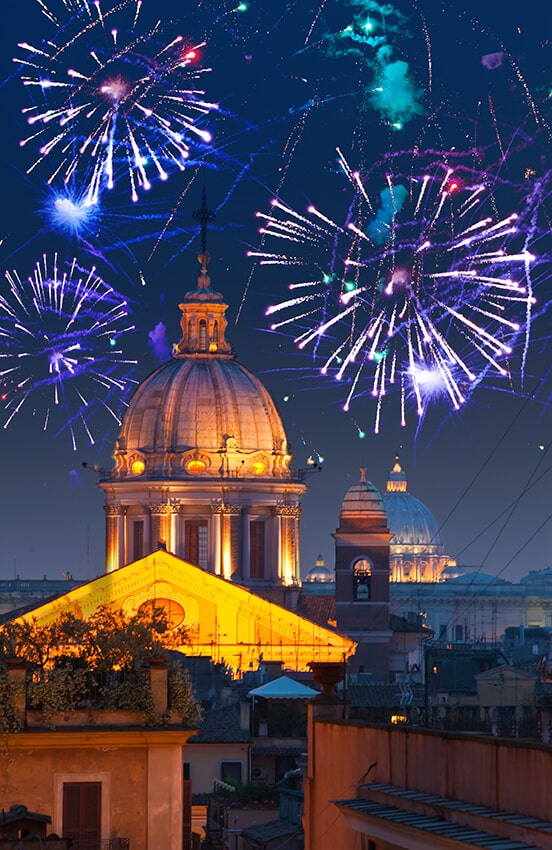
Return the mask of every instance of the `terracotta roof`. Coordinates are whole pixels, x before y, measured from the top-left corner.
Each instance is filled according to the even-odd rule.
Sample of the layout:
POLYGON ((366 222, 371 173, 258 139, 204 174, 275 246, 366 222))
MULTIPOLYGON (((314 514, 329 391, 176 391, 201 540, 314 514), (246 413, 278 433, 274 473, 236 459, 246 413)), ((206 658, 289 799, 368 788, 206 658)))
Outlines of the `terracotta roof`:
POLYGON ((320 625, 327 627, 329 621, 334 621, 336 616, 335 607, 335 597, 332 595, 321 595, 302 592, 298 600, 297 613, 306 618, 320 625))

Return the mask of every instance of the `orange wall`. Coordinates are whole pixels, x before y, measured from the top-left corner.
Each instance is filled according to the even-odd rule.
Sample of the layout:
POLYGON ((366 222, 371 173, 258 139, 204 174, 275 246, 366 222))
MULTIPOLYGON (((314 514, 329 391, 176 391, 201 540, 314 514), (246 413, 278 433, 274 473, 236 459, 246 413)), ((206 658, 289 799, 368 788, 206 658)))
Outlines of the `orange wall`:
POLYGON ((549 792, 549 782, 552 775, 552 746, 409 728, 370 727, 359 723, 313 722, 311 716, 309 728, 309 759, 305 806, 306 850, 329 846, 334 850, 350 850, 354 845, 355 833, 345 827, 343 818, 331 801, 338 799, 351 799, 357 796, 357 783, 379 782, 436 794, 455 799, 534 817, 547 821, 552 821, 552 797, 549 792), (363 780, 363 775, 374 762, 378 763, 363 780))
POLYGON ((158 731, 114 732, 89 730, 76 732, 58 732, 18 733, 7 736, 0 751, 0 799, 5 810, 15 804, 25 804, 30 810, 48 814, 53 818, 49 832, 62 833, 61 790, 63 781, 102 781, 102 837, 129 837, 132 850, 180 850, 182 830, 182 746, 191 733, 158 731))

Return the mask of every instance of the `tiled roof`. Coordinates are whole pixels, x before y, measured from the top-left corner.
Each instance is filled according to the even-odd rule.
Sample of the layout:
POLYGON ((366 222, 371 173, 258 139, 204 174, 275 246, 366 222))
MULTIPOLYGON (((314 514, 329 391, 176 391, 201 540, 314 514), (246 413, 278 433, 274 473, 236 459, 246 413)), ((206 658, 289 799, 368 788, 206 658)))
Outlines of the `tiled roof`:
POLYGON ((240 728, 239 715, 239 708, 235 706, 226 706, 205 711, 198 733, 190 738, 188 743, 239 743, 252 741, 249 732, 240 728))
POLYGON ((424 701, 424 690, 422 685, 411 685, 408 690, 396 683, 386 684, 356 684, 348 686, 347 695, 352 707, 378 707, 397 708, 407 706, 422 706, 424 701))
POLYGON ((419 814, 381 803, 358 798, 354 799, 333 801, 340 809, 362 814, 397 824, 398 826, 414 828, 423 832, 464 843, 469 847, 486 848, 486 850, 537 850, 536 846, 515 840, 511 841, 490 833, 439 818, 419 814))
POLYGON ((311 620, 320 625, 327 626, 329 621, 334 621, 336 616, 335 603, 335 596, 331 595, 326 595, 310 594, 302 592, 298 600, 297 613, 304 617, 311 620))
POLYGON ((51 823, 51 819, 50 815, 29 811, 25 805, 14 804, 6 812, 3 808, 0 817, 0 826, 23 820, 33 821, 45 823, 51 823))
POLYGON ((267 823, 250 827, 242 831, 243 836, 254 841, 265 842, 299 833, 300 831, 297 826, 292 825, 286 821, 279 819, 267 823))

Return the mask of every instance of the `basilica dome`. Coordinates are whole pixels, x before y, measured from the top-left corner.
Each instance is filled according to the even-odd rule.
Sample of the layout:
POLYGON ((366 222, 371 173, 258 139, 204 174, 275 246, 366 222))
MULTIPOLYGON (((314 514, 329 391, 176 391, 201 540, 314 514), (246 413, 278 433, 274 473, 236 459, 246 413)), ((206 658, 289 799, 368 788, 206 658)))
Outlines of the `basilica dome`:
POLYGON ((284 478, 290 476, 287 440, 283 424, 272 398, 259 379, 237 361, 225 336, 227 307, 221 294, 213 290, 206 266, 210 256, 204 252, 198 258, 202 266, 196 289, 188 292, 180 305, 182 338, 174 347, 172 359, 162 365, 139 385, 124 416, 118 440, 115 477, 161 477, 165 479, 188 477, 204 478, 226 476, 258 478, 284 478))
POLYGON ((386 491, 383 495, 383 501, 387 515, 389 529, 393 535, 391 542, 391 551, 398 553, 403 552, 439 555, 443 553, 444 547, 442 538, 437 520, 426 506, 408 492, 406 475, 402 468, 397 456, 394 465, 390 473, 386 491))
POLYGON ((335 583, 335 576, 325 567, 324 560, 320 554, 315 562, 315 566, 305 575, 304 583, 311 584, 326 584, 335 583))

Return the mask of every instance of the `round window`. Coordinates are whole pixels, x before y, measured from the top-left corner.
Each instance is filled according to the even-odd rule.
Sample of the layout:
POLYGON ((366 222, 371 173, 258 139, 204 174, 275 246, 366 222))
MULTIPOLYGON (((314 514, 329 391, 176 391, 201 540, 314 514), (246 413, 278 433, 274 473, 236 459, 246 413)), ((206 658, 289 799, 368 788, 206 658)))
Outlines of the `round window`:
POLYGON ((206 468, 206 463, 199 459, 191 459, 186 465, 186 470, 191 474, 200 474, 204 472, 206 468))

